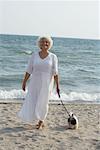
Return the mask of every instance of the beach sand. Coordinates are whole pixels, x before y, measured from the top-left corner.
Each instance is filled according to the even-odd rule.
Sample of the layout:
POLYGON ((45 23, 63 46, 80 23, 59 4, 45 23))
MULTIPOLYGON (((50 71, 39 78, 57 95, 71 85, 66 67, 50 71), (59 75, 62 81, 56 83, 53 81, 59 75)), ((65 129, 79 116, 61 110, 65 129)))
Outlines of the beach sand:
POLYGON ((27 129, 27 124, 22 122, 19 118, 16 117, 16 113, 20 110, 21 106, 21 103, 0 103, 0 150, 100 150, 100 118, 99 114, 100 110, 100 104, 66 104, 66 107, 77 115, 79 120, 79 129, 75 130, 66 129, 67 121, 67 117, 68 117, 62 105, 54 104, 49 104, 49 111, 47 117, 45 121, 45 128, 38 130, 34 128, 34 125, 32 130, 27 129))

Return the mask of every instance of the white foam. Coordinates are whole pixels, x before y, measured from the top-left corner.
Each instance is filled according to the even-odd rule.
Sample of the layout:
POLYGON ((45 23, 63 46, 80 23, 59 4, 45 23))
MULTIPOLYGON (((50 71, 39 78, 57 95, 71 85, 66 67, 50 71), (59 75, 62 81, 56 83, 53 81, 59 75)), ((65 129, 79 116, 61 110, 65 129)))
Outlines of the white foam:
POLYGON ((24 99, 27 91, 25 92, 21 90, 18 90, 14 89, 9 91, 4 90, 0 90, 0 99, 24 99))
POLYGON ((24 51, 22 52, 29 55, 32 54, 32 51, 28 50, 26 50, 24 51))
MULTIPOLYGON (((67 102, 68 101, 90 101, 94 102, 98 101, 99 103, 100 99, 100 93, 91 94, 85 93, 69 92, 71 93, 61 93, 61 98, 62 100, 67 102)), ((4 90, 0 90, 0 100, 2 99, 6 100, 9 99, 24 99, 26 95, 27 91, 27 88, 25 92, 20 89, 19 90, 15 89, 12 90, 8 91, 4 90)), ((60 100, 58 96, 54 91, 51 95, 50 100, 57 101, 55 100, 60 100)))
POLYGON ((61 99, 67 101, 74 101, 78 100, 83 101, 96 101, 100 100, 100 93, 93 94, 83 93, 71 92, 67 94, 65 93, 61 93, 61 99))

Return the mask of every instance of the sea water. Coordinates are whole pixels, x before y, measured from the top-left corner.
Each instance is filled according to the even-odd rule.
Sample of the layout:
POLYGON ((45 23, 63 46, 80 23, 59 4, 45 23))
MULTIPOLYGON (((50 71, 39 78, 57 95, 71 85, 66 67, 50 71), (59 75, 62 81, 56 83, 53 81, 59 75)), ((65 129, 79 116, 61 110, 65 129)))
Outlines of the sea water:
MULTIPOLYGON (((50 51, 54 53, 58 56, 59 63, 59 67, 60 87, 61 99, 67 102, 93 102, 100 103, 100 41, 98 40, 81 39, 63 38, 59 38, 53 37, 54 44, 50 51)), ((20 100, 25 98, 27 92, 26 88, 26 92, 22 91, 22 82, 26 69, 28 61, 31 55, 34 51, 38 51, 39 49, 37 45, 37 36, 31 36, 11 35, 0 35, 0 100, 16 100, 20 101, 20 100)), ((50 100, 54 101, 59 100, 59 99, 56 93, 56 92, 55 88, 50 98, 50 100)))

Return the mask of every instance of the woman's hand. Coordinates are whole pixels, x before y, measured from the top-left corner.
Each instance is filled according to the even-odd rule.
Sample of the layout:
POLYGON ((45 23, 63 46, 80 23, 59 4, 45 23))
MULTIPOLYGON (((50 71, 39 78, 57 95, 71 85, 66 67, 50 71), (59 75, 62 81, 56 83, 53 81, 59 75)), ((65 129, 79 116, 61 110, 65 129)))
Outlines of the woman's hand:
POLYGON ((56 90, 59 97, 60 99, 60 90, 57 85, 56 90))
POLYGON ((54 79, 56 83, 56 91, 60 99, 60 94, 59 83, 59 79, 57 78, 59 78, 57 74, 56 76, 55 74, 54 79))
POLYGON ((26 82, 23 81, 22 86, 22 90, 25 91, 26 89, 26 82))
POLYGON ((26 89, 26 83, 30 76, 31 75, 27 72, 26 71, 25 76, 22 83, 22 90, 25 91, 26 89))

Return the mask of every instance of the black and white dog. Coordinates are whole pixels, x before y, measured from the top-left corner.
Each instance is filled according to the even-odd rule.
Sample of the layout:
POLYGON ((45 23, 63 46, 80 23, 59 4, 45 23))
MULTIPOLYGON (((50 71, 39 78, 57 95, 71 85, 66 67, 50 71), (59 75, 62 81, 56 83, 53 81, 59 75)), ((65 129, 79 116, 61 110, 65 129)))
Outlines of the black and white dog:
POLYGON ((68 129, 78 129, 78 120, 76 116, 71 112, 69 117, 68 120, 68 129))
POLYGON ((69 113, 63 102, 60 97, 60 91, 57 92, 59 97, 62 104, 65 109, 65 110, 67 113, 69 117, 68 120, 68 129, 78 129, 78 120, 76 116, 71 112, 69 113))

